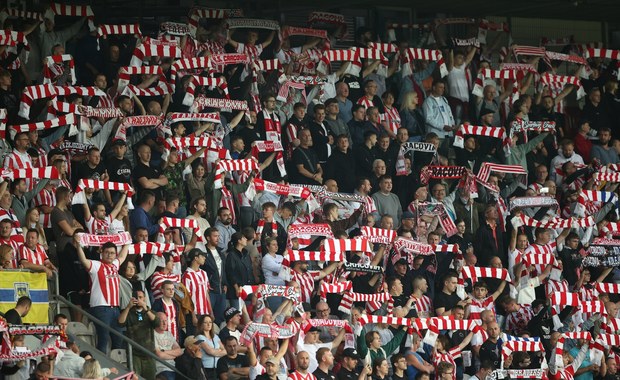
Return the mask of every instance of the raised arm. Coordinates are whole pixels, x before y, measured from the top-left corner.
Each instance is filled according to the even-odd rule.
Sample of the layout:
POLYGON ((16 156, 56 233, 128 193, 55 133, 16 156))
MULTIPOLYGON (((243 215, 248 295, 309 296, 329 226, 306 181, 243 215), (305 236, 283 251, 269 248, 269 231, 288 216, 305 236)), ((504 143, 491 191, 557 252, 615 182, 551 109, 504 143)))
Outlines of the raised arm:
POLYGON ((76 234, 74 235, 74 239, 76 246, 77 250, 78 258, 80 262, 86 269, 88 271, 92 265, 91 260, 87 259, 82 247, 79 241, 79 236, 82 234, 76 234))
POLYGON ((264 49, 266 48, 272 43, 275 36, 275 30, 273 30, 269 35, 265 41, 261 43, 261 47, 264 49))
POLYGON ((111 211, 110 216, 113 220, 117 217, 125 203, 126 199, 126 192, 123 191, 113 210, 111 211))

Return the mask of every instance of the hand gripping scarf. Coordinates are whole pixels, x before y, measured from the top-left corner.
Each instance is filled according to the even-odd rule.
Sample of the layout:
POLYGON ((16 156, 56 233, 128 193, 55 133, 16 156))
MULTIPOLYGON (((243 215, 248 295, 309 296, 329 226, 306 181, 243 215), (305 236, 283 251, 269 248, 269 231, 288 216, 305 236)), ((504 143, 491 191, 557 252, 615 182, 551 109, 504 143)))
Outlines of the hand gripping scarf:
POLYGON ((136 126, 154 126, 158 127, 162 124, 163 116, 147 115, 141 115, 139 116, 132 116, 124 117, 121 122, 119 126, 115 135, 114 140, 119 139, 126 141, 126 132, 128 128, 136 126))
POLYGON ((352 281, 341 281, 334 283, 328 283, 324 281, 320 281, 320 296, 322 301, 325 301, 328 293, 332 293, 341 294, 346 291, 350 291, 352 288, 352 281))
POLYGON ((257 191, 264 191, 286 197, 291 196, 307 200, 308 212, 312 213, 320 207, 320 206, 309 189, 300 185, 290 185, 278 184, 257 178, 255 178, 249 186, 245 194, 248 199, 253 200, 257 191))
POLYGON ((372 246, 367 238, 357 238, 353 239, 325 239, 323 242, 323 250, 326 252, 340 253, 349 252, 372 252, 372 246))
POLYGON ((362 226, 360 230, 362 235, 367 238, 369 242, 387 245, 391 245, 395 240, 397 235, 396 231, 381 228, 362 226))
POLYGON ((69 136, 73 136, 78 133, 77 122, 76 118, 74 114, 68 114, 59 117, 55 119, 42 122, 17 125, 10 126, 10 132, 13 139, 17 133, 19 133, 40 130, 47 130, 65 125, 70 126, 69 136))
POLYGON ((465 291, 464 286, 465 280, 470 279, 473 286, 481 278, 492 278, 501 280, 506 281, 510 283, 511 279, 508 270, 504 268, 493 268, 469 266, 465 266, 460 270, 460 275, 458 280, 459 284, 457 286, 457 294, 461 299, 465 299, 465 291))
POLYGON ((127 202, 129 209, 134 209, 131 199, 135 192, 131 185, 127 183, 105 181, 85 179, 80 179, 74 193, 72 200, 72 204, 87 204, 87 202, 84 190, 88 188, 91 189, 102 190, 125 191, 127 194, 127 202))
POLYGON ((381 50, 375 49, 370 47, 366 48, 352 47, 351 49, 358 51, 360 59, 365 59, 377 61, 381 61, 377 69, 377 75, 384 77, 387 77, 388 73, 388 69, 389 63, 388 59, 386 58, 381 50))
POLYGON ((160 58, 167 57, 175 59, 181 58, 181 49, 177 46, 169 44, 164 44, 144 43, 134 49, 133 55, 130 61, 130 66, 142 66, 143 60, 147 57, 156 57, 160 58))
POLYGON ((291 243, 292 239, 298 239, 300 249, 305 248, 313 242, 312 236, 319 236, 333 239, 334 237, 331 228, 328 224, 294 224, 289 226, 287 238, 287 248, 293 247, 291 243))
POLYGON ((26 86, 22 94, 18 115, 23 118, 30 120, 30 109, 34 101, 34 100, 59 96, 65 96, 75 94, 82 96, 105 96, 104 92, 95 87, 55 86, 48 84, 42 84, 44 85, 26 86))
POLYGON ((43 73, 44 77, 43 82, 44 84, 48 84, 53 82, 64 73, 64 67, 63 63, 67 62, 70 72, 71 81, 70 82, 73 86, 76 82, 75 69, 75 65, 73 57, 69 54, 59 55, 47 56, 45 59, 45 65, 43 69, 43 73))
POLYGON ((524 71, 518 70, 512 70, 504 69, 500 70, 486 69, 482 69, 475 80, 474 87, 472 91, 473 94, 479 97, 483 97, 484 80, 489 78, 492 79, 499 79, 508 81, 513 83, 513 95, 512 100, 513 102, 518 99, 518 95, 519 87, 516 82, 520 81, 525 75, 524 71))
POLYGON ((106 38, 110 35, 134 35, 138 37, 138 38, 142 38, 142 35, 139 24, 123 24, 119 25, 107 24, 100 24, 97 28, 97 32, 96 36, 97 40, 97 47, 99 51, 99 40, 102 38, 106 38))
POLYGON ((574 212, 575 216, 586 216, 587 202, 594 202, 601 203, 614 202, 616 205, 616 210, 618 210, 618 198, 616 194, 617 193, 605 191, 585 190, 581 190, 577 202, 574 212))
POLYGON ((317 251, 296 250, 288 249, 284 254, 282 265, 288 266, 290 267, 292 263, 299 261, 309 261, 332 262, 341 262, 345 261, 345 257, 344 252, 324 251, 325 250, 317 251))
POLYGON ((118 76, 118 85, 117 91, 122 93, 125 88, 130 84, 130 79, 131 75, 159 75, 159 82, 165 82, 165 77, 162 70, 160 66, 153 65, 151 66, 129 66, 121 67, 118 76))
POLYGON ((183 76, 187 74, 199 74, 205 71, 209 72, 213 68, 209 57, 191 57, 193 58, 188 58, 176 60, 171 66, 170 71, 170 84, 174 90, 176 87, 176 80, 179 73, 183 76))
MULTIPOLYGON (((357 293, 350 291, 344 293, 340 304, 338 310, 346 314, 350 314, 354 302, 364 302, 373 303, 375 308, 379 304, 387 301, 393 305, 393 300, 389 292, 369 294, 357 293)), ((387 312, 391 313, 390 307, 387 312)), ((380 306, 375 309, 376 311, 380 306)))
POLYGON ((557 75, 546 73, 542 75, 541 74, 540 83, 546 85, 550 87, 558 88, 562 88, 568 84, 573 85, 577 88, 577 99, 580 99, 585 96, 585 91, 578 77, 574 76, 569 76, 557 75))
POLYGON ((406 142, 401 144, 397 158, 396 165, 396 175, 407 175, 405 160, 405 155, 412 151, 416 151, 436 154, 436 150, 435 146, 431 143, 421 142, 406 142))
MULTIPOLYGON (((562 357, 564 350, 564 343, 566 338, 571 339, 584 339, 589 342, 593 341, 591 334, 586 331, 581 332, 568 332, 562 333, 560 337, 557 341, 555 349, 555 369, 558 370, 564 369, 563 359, 562 357)), ((574 368, 572 372, 574 376, 574 368)), ((553 371, 553 366, 551 368, 553 371)), ((565 370, 570 370, 569 368, 565 370)))
POLYGON ((229 100, 228 86, 225 78, 221 77, 214 78, 210 77, 192 76, 187 88, 185 96, 182 102, 183 105, 187 106, 191 106, 194 104, 194 100, 195 90, 197 86, 218 87, 223 91, 225 97, 229 100))
POLYGON ((81 233, 78 236, 81 247, 89 247, 93 246, 100 247, 109 242, 114 243, 117 247, 132 243, 132 238, 130 232, 122 232, 112 235, 97 235, 93 234, 81 233))
POLYGON ((317 66, 317 72, 325 74, 329 73, 328 66, 333 62, 340 61, 351 62, 351 65, 347 68, 346 73, 350 74, 354 76, 359 76, 361 71, 362 65, 360 58, 360 53, 356 50, 348 49, 350 50, 328 50, 324 52, 322 57, 317 66))
POLYGON ((163 217, 160 224, 159 233, 163 235, 163 234, 167 228, 177 228, 192 229, 199 241, 203 241, 203 236, 198 224, 196 220, 192 219, 184 219, 168 217, 163 217))
POLYGON ((80 5, 71 5, 65 4, 51 3, 50 8, 45 13, 44 18, 50 19, 54 22, 54 16, 57 15, 61 16, 82 17, 86 17, 88 22, 89 30, 92 31, 96 30, 94 23, 94 14, 90 6, 80 5))
POLYGON ((464 137, 467 135, 483 136, 496 138, 501 140, 507 157, 510 153, 510 140, 507 135, 505 129, 502 127, 478 126, 471 125, 467 123, 466 124, 462 124, 456 132, 454 141, 453 145, 460 148, 464 148, 464 137))
POLYGON ((233 17, 243 17, 243 10, 239 9, 217 9, 209 8, 195 7, 190 10, 188 17, 188 26, 191 36, 195 37, 196 32, 200 19, 223 19, 233 17))
POLYGON ((510 33, 509 27, 508 23, 503 22, 499 23, 492 22, 486 19, 481 19, 478 26, 478 33, 477 38, 480 43, 485 44, 487 43, 487 39, 486 41, 488 31, 496 31, 501 32, 510 33))
POLYGON ((308 28, 291 26, 287 26, 283 28, 282 37, 285 39, 291 36, 306 36, 324 39, 328 38, 326 30, 308 28))
POLYGON ((224 160, 217 163, 216 169, 216 173, 215 177, 214 182, 215 189, 221 189, 223 186, 222 181, 224 172, 229 171, 259 171, 259 166, 255 159, 244 159, 242 160, 224 160))
POLYGON ((525 189, 527 185, 527 171, 522 167, 518 165, 510 165, 496 164, 488 162, 483 162, 479 171, 477 175, 477 179, 485 183, 487 183, 490 175, 492 171, 498 172, 517 175, 521 175, 521 181, 520 185, 525 189))
POLYGON ((59 179, 59 173, 55 166, 48 166, 47 167, 37 168, 4 169, 0 170, 0 178, 12 180, 23 178, 24 179, 42 178, 53 179, 59 179))
POLYGON ((224 110, 231 110, 250 111, 246 100, 234 100, 223 98, 207 98, 203 96, 198 96, 194 101, 190 109, 197 110, 201 110, 207 108, 214 108, 224 110))
POLYGON ((455 179, 462 178, 467 172, 465 167, 459 166, 441 166, 432 165, 423 167, 420 173, 420 180, 422 184, 427 184, 430 179, 455 179))
POLYGON ((282 177, 286 176, 286 170, 284 162, 283 151, 283 147, 280 141, 265 141, 257 140, 251 150, 252 157, 256 158, 258 161, 259 153, 267 153, 276 152, 276 163, 280 173, 282 177))
MULTIPOLYGON (((616 60, 620 60, 620 50, 605 49, 589 47, 584 50, 584 59, 597 58, 602 58, 616 60)), ((617 70, 617 79, 620 80, 620 70, 617 70)))
POLYGON ((423 60, 434 61, 438 64, 440 71, 441 77, 444 77, 448 75, 448 71, 442 54, 440 50, 425 49, 419 48, 408 48, 404 53, 403 72, 403 76, 407 76, 412 74, 411 62, 414 60, 423 60))

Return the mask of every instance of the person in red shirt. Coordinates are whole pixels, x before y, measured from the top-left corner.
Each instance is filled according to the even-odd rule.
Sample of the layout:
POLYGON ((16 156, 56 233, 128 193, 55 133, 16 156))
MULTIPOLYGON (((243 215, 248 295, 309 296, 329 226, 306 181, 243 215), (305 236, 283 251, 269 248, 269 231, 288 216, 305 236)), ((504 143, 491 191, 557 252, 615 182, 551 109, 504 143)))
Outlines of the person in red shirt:
MULTIPOLYGON (((110 242, 105 243, 101 248, 101 261, 93 260, 88 260, 80 243, 80 234, 75 234, 74 238, 76 242, 78 257, 83 266, 89 273, 91 282, 90 295, 90 312, 97 318, 118 332, 123 333, 119 325, 118 320, 120 313, 120 280, 118 270, 127 257, 129 245, 125 245, 117 255, 117 247, 114 243, 110 242)), ((110 338, 110 333, 105 329, 96 324, 97 340, 97 349, 103 352, 107 352, 107 345, 110 338)), ((112 334, 112 349, 122 348, 122 340, 112 334)))
POLYGON ((18 253, 19 264, 24 268, 37 272, 45 272, 48 278, 53 277, 53 272, 57 272, 57 268, 53 265, 49 259, 45 249, 42 245, 38 243, 39 239, 39 231, 36 229, 29 229, 26 234, 25 243, 20 246, 18 253))
POLYGON ((582 156, 586 164, 590 162, 591 151, 593 144, 589 137, 591 128, 588 120, 585 119, 580 122, 579 128, 574 140, 575 150, 578 154, 582 156))

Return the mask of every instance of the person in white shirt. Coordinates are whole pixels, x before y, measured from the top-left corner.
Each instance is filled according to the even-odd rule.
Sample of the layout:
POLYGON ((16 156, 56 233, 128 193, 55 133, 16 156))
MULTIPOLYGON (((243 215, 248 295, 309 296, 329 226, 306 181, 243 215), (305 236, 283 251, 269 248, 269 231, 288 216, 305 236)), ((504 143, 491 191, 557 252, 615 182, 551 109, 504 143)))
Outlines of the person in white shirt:
POLYGON ((315 371, 318 366, 318 363, 316 359, 316 352, 321 348, 325 347, 330 349, 334 349, 338 347, 344 338, 345 331, 342 328, 332 342, 328 343, 319 343, 319 336, 320 330, 316 327, 312 326, 307 332, 303 340, 298 340, 297 345, 297 352, 299 353, 303 351, 308 353, 310 357, 310 362, 308 370, 311 373, 315 371))
POLYGON ((456 130, 456 124, 447 100, 444 96, 445 88, 445 82, 442 80, 434 80, 430 96, 424 101, 423 108, 423 114, 425 115, 426 123, 426 133, 435 132, 442 140, 451 136, 451 132, 456 130))

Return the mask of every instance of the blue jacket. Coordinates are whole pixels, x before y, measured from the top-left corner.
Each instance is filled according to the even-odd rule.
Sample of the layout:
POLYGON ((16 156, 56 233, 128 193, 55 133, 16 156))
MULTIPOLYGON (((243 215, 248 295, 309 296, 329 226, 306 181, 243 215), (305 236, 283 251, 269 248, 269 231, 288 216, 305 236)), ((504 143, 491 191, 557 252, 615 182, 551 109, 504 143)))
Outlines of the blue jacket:
POLYGON ((131 212, 130 217, 131 232, 132 236, 136 234, 135 233, 137 228, 143 228, 147 229, 149 237, 156 234, 159 230, 159 225, 153 224, 149 215, 142 207, 138 206, 131 212))

